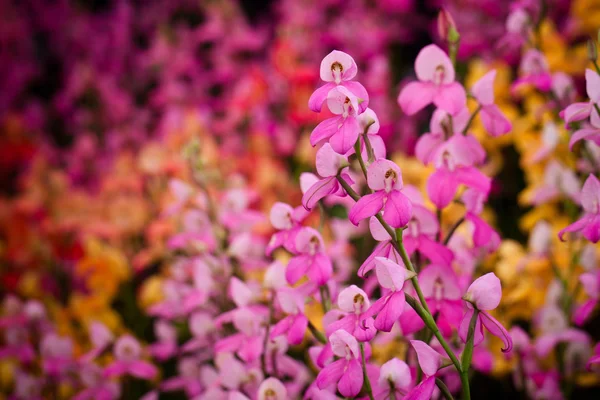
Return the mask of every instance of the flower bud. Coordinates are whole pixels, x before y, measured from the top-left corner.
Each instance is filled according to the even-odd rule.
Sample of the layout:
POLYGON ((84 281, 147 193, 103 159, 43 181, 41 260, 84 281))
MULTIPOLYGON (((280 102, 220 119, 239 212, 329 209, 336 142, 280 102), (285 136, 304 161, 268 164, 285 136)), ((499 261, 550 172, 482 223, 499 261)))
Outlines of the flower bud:
POLYGON ((446 9, 442 8, 438 15, 437 24, 438 30, 438 34, 441 39, 445 41, 450 41, 450 32, 453 31, 457 34, 456 25, 450 13, 446 9))
POLYGON ((598 55, 597 46, 595 41, 591 38, 589 38, 587 42, 587 51, 588 59, 593 62, 597 61, 598 55))

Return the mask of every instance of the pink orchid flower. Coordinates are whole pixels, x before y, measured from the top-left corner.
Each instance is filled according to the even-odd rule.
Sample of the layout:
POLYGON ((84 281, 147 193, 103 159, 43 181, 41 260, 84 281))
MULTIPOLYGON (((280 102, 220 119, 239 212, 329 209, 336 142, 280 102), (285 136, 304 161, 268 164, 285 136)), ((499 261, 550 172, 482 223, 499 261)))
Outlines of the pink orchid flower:
POLYGON ((589 359, 586 365, 586 369, 591 370, 597 365, 600 364, 600 343, 599 343, 595 346, 593 354, 589 359))
POLYGON ((156 343, 151 344, 148 348, 150 354, 158 360, 163 361, 168 359, 175 355, 178 349, 177 338, 177 331, 175 327, 165 320, 157 320, 154 325, 155 336, 158 339, 156 343))
POLYGON ((80 357, 80 361, 86 363, 91 361, 100 355, 114 340, 114 336, 110 330, 106 326, 100 322, 96 321, 92 321, 90 324, 88 329, 89 331, 90 342, 92 343, 92 349, 87 353, 80 357))
POLYGON ((260 385, 258 389, 258 400, 284 400, 288 399, 288 395, 287 390, 283 383, 277 379, 273 377, 269 377, 263 381, 260 385))
POLYGON ((588 102, 582 102, 571 104, 561 112, 561 117, 565 120, 566 124, 577 121, 583 120, 589 117, 593 110, 595 115, 597 112, 594 106, 600 104, 600 75, 591 69, 586 69, 585 75, 586 77, 586 91, 590 101, 588 102))
POLYGON ((545 168, 543 183, 533 192, 531 202, 532 204, 537 205, 547 202, 561 196, 561 195, 571 199, 576 203, 580 203, 580 183, 579 179, 573 170, 561 164, 554 160, 550 160, 545 168))
POLYGON ((184 353, 193 352, 205 347, 209 342, 210 336, 215 330, 215 325, 213 317, 207 312, 198 311, 190 315, 188 322, 189 329, 193 337, 190 339, 181 346, 181 351, 184 353))
POLYGON ((496 75, 496 70, 492 70, 487 73, 474 84, 471 90, 473 95, 480 105, 480 118, 485 128, 492 136, 496 137, 509 132, 512 128, 512 124, 501 111, 494 101, 494 88, 493 86, 496 75))
POLYGON ((431 265, 423 269, 419 274, 419 281, 423 294, 432 313, 437 315, 436 321, 443 335, 447 337, 450 336, 454 327, 458 326, 462 317, 462 313, 463 309, 461 300, 462 292, 458 278, 456 274, 450 266, 431 265))
POLYGON ((487 198, 487 193, 481 193, 476 190, 468 189, 463 194, 462 199, 466 209, 465 220, 469 222, 472 227, 472 240, 475 249, 479 249, 481 253, 491 253, 497 250, 500 245, 501 241, 500 235, 484 220, 478 214, 482 214, 483 208, 483 204, 487 198))
MULTIPOLYGON (((369 342, 376 334, 373 318, 367 314, 371 306, 368 296, 364 291, 355 285, 351 285, 340 292, 337 299, 337 303, 339 310, 333 310, 327 313, 324 317, 325 332, 329 336, 334 332, 342 329, 353 335, 356 339, 362 342, 369 342)), ((321 354, 320 358, 326 357, 327 349, 325 349, 325 353, 321 354)))
MULTIPOLYGON (((573 79, 570 75, 560 71, 552 74, 552 90, 557 100, 557 104, 554 105, 562 108, 565 104, 569 104, 574 102, 577 94, 574 83, 573 79)), ((562 111, 559 114, 562 118, 564 114, 562 111)))
POLYGON ((346 168, 348 163, 346 157, 335 152, 329 143, 325 143, 317 152, 316 159, 316 165, 317 171, 323 178, 312 182, 302 197, 302 204, 306 210, 311 210, 317 205, 318 201, 330 195, 343 197, 347 195, 336 178, 341 169, 341 177, 350 185, 354 183, 346 168))
POLYGON ((308 326, 308 320, 304 313, 305 294, 291 288, 283 288, 277 291, 277 301, 282 310, 288 315, 273 326, 271 330, 270 337, 272 339, 280 335, 287 334, 287 339, 290 344, 297 345, 301 343, 308 326))
POLYGON ((115 400, 121 397, 121 387, 117 382, 107 381, 103 375, 102 369, 98 365, 85 363, 82 366, 79 371, 80 379, 85 388, 73 397, 73 400, 115 400))
POLYGON ((396 398, 403 398, 409 391, 412 385, 412 379, 410 367, 403 361, 396 358, 392 358, 381 366, 381 367, 377 381, 377 387, 373 389, 375 399, 381 400, 391 398, 392 394, 396 398))
POLYGON ((402 177, 400 167, 391 161, 386 159, 378 159, 368 167, 367 174, 367 184, 375 193, 366 195, 359 199, 349 212, 349 218, 352 223, 356 225, 362 220, 375 215, 383 209, 383 219, 392 227, 397 228, 404 227, 410 220, 412 209, 412 205, 410 201, 401 191, 403 187, 402 177))
POLYGON ((331 344, 332 351, 339 359, 332 362, 319 372, 316 380, 318 388, 322 390, 330 386, 336 385, 340 393, 346 397, 354 397, 359 393, 363 385, 363 372, 360 361, 361 354, 359 348, 356 338, 344 330, 338 330, 331 335, 329 339, 331 344))
POLYGON ((403 232, 403 240, 405 248, 410 257, 417 249, 424 257, 434 263, 449 265, 454 258, 454 253, 442 244, 436 241, 436 237, 439 231, 439 224, 436 216, 428 209, 421 204, 416 204, 413 200, 412 216, 406 228, 403 232))
POLYGON ((469 110, 465 107, 455 114, 451 114, 440 108, 436 109, 432 115, 430 122, 429 132, 419 137, 415 147, 415 154, 418 159, 425 164, 431 163, 438 149, 443 146, 446 140, 454 135, 461 135, 467 124, 470 117, 469 110))
POLYGON ((477 169, 473 165, 482 161, 482 155, 479 146, 473 146, 473 142, 465 137, 460 135, 455 135, 447 141, 437 150, 433 160, 436 170, 427 180, 427 192, 431 200, 438 209, 443 209, 452 201, 461 183, 482 193, 488 193, 491 186, 491 179, 486 176, 477 169))
POLYGON ((565 240, 563 238, 564 234, 568 232, 573 233, 582 231, 584 237, 594 243, 597 243, 600 239, 600 183, 594 175, 590 175, 585 182, 581 192, 581 203, 584 210, 584 215, 578 220, 560 231, 558 235, 561 240, 565 240))
POLYGON ((190 398, 199 395, 202 391, 202 385, 200 381, 200 370, 198 360, 191 357, 185 357, 180 359, 179 360, 177 366, 177 375, 171 378, 165 380, 160 384, 160 389, 167 392, 172 391, 183 390, 190 398))
POLYGON ((424 342, 417 340, 410 340, 411 344, 415 350, 418 359, 419 365, 425 377, 425 379, 412 389, 404 398, 406 400, 426 400, 430 399, 435 388, 435 377, 442 364, 442 355, 439 353, 424 342))
POLYGON ((445 52, 436 45, 432 44, 423 48, 419 53, 415 61, 415 72, 419 81, 410 83, 403 88, 398 97, 398 102, 403 111, 408 115, 412 115, 419 111, 429 104, 433 103, 438 107, 452 114, 456 113, 464 107, 466 103, 466 94, 464 89, 461 84, 455 81, 455 73, 454 68, 450 59, 445 52))
POLYGON ((505 26, 506 28, 506 33, 501 37, 496 46, 497 49, 501 50, 503 54, 510 56, 514 54, 520 54, 521 47, 526 43, 526 39, 529 35, 531 30, 531 18, 525 10, 521 8, 517 8, 508 15, 505 26))
POLYGON ((44 335, 40 343, 40 351, 42 358, 42 367, 45 373, 56 378, 61 376, 69 371, 74 366, 73 351, 73 343, 71 338, 59 336, 58 334, 52 332, 44 335))
MULTIPOLYGON (((217 341, 214 346, 215 353, 236 353, 240 359, 246 362, 252 362, 258 359, 262 353, 263 349, 264 330, 261 325, 265 319, 264 310, 255 308, 244 307, 234 310, 230 315, 234 326, 239 332, 235 333, 217 341)), ((217 320, 217 327, 221 327, 223 323, 228 322, 229 317, 221 318, 225 315, 221 315, 217 320)))
POLYGON ((306 275, 310 281, 318 285, 325 285, 333 273, 332 264, 330 258, 326 255, 323 240, 319 232, 313 228, 305 227, 296 235, 295 242, 295 246, 297 253, 289 262, 286 271, 286 278, 289 284, 295 284, 302 276, 306 275))
POLYGON ((236 353, 244 362, 251 362, 258 359, 263 349, 264 328, 263 323, 268 314, 268 310, 265 306, 253 304, 257 299, 260 289, 258 286, 254 288, 235 277, 231 277, 228 293, 230 298, 236 303, 237 308, 226 312, 217 317, 215 321, 215 327, 220 328, 226 323, 232 323, 238 332, 217 341, 214 347, 216 353, 236 353))
POLYGON ((466 302, 467 306, 467 311, 463 318, 459 328, 459 335, 462 341, 466 342, 471 319, 474 313, 474 308, 479 311, 477 318, 474 335, 474 345, 476 346, 483 341, 483 326, 495 336, 501 339, 504 345, 503 352, 510 352, 512 348, 512 340, 509 334, 499 321, 492 317, 487 311, 493 310, 499 305, 502 294, 500 281, 494 273, 488 273, 476 279, 469 287, 463 298, 466 302))
POLYGON ((359 135, 359 123, 357 118, 359 110, 358 102, 358 98, 352 94, 349 90, 342 86, 337 86, 331 89, 327 96, 327 104, 329 109, 335 116, 325 120, 318 124, 313 130, 310 136, 310 143, 314 146, 323 141, 328 139, 331 146, 334 151, 339 154, 346 154, 354 146, 359 135))
POLYGON ((415 273, 390 260, 380 257, 375 258, 377 280, 386 293, 370 307, 367 313, 369 316, 377 314, 374 325, 376 329, 386 332, 390 332, 395 322, 400 318, 405 306, 405 295, 403 290, 404 282, 415 276, 415 273))
POLYGON ((16 358, 20 363, 25 364, 32 362, 36 357, 36 353, 34 348, 28 340, 29 335, 25 328, 19 327, 9 327, 4 329, 3 335, 4 343, 0 348, 0 360, 8 358, 16 358))
POLYGON ((579 278, 581 284, 585 292, 589 297, 589 299, 575 310, 573 317, 573 321, 579 326, 583 325, 587 321, 594 311, 600 301, 600 270, 596 270, 595 272, 587 272, 582 274, 579 278))
POLYGON ((552 85, 552 78, 549 69, 548 63, 543 53, 535 49, 531 49, 526 52, 521 61, 520 68, 519 68, 521 77, 514 82, 512 86, 512 90, 517 90, 521 87, 528 84, 532 85, 541 91, 546 92, 550 90, 552 85))
POLYGON ((528 165, 536 164, 550 156, 560 142, 560 133, 557 126, 551 121, 547 121, 544 125, 542 129, 541 141, 541 145, 537 151, 530 157, 529 156, 524 162, 528 165))
POLYGON ((568 320, 561 309, 557 305, 549 304, 542 308, 536 318, 536 322, 540 331, 540 333, 535 342, 534 347, 536 354, 540 357, 546 357, 555 347, 558 343, 572 343, 577 342, 589 344, 590 339, 587 333, 579 329, 570 327, 568 320))
POLYGON ((574 132, 571 137, 569 143, 569 147, 572 151, 574 144, 582 140, 589 140, 600 146, 600 115, 596 112, 592 112, 590 117, 590 121, 588 125, 574 132))
POLYGON ((355 81, 351 81, 356 75, 358 70, 354 59, 346 53, 337 50, 336 49, 322 59, 320 70, 320 78, 327 83, 319 88, 311 95, 308 105, 311 110, 315 112, 320 112, 323 104, 326 100, 330 91, 338 86, 338 85, 351 92, 353 96, 360 100, 359 113, 361 113, 367 108, 369 101, 369 97, 367 92, 363 85, 355 81))
POLYGON ((296 251, 293 247, 295 242, 294 237, 301 228, 301 223, 309 214, 303 206, 293 208, 288 204, 280 202, 276 202, 272 207, 270 213, 270 221, 272 226, 279 231, 274 233, 266 249, 266 255, 270 256, 275 249, 282 246, 287 250, 291 252, 296 251))
POLYGON ((369 221, 369 226, 371 234, 375 240, 379 242, 379 243, 360 267, 357 274, 362 278, 375 267, 375 257, 382 257, 395 261, 393 262, 402 263, 401 258, 399 253, 395 249, 392 243, 392 238, 377 219, 376 217, 371 217, 369 221))
POLYGON ((131 335, 123 335, 115 342, 114 351, 115 361, 108 365, 104 371, 105 377, 116 377, 126 375, 130 375, 142 379, 148 380, 152 379, 157 375, 158 371, 156 367, 150 363, 140 359, 142 351, 140 343, 131 335))

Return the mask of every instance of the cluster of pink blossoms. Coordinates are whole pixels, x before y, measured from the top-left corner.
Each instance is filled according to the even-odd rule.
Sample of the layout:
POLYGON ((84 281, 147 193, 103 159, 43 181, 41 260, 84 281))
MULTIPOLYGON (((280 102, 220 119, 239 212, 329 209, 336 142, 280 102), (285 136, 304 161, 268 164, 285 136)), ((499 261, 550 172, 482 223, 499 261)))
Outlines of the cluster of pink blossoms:
MULTIPOLYGON (((269 244, 269 252, 276 247, 284 248, 293 255, 281 276, 286 280, 276 292, 276 309, 287 316, 274 326, 270 334, 271 340, 284 336, 291 345, 299 343, 308 328, 321 343, 308 351, 320 371, 305 398, 335 398, 337 392, 346 397, 365 396, 382 399, 400 395, 408 399, 429 399, 436 390, 456 392, 461 389, 468 399, 468 376, 471 366, 487 371, 491 367, 490 354, 480 345, 484 339, 484 329, 503 340, 505 352, 512 350, 512 340, 507 331, 489 312, 499 306, 501 295, 500 281, 492 272, 473 280, 476 263, 499 245, 499 236, 480 216, 492 182, 477 167, 485 160, 485 152, 476 139, 467 133, 472 119, 466 105, 466 90, 455 78, 453 63, 444 51, 433 44, 422 49, 414 65, 419 81, 408 84, 400 93, 399 104, 406 113, 413 114, 431 103, 438 107, 431 120, 431 132, 421 137, 417 145, 417 157, 425 164, 432 164, 436 169, 427 182, 427 194, 439 212, 453 201, 461 185, 467 187, 460 198, 465 206, 465 223, 470 225, 470 238, 452 234, 442 237, 438 218, 415 187, 403 184, 401 168, 386 157, 385 143, 377 136, 379 125, 375 112, 369 108, 369 95, 361 83, 352 80, 357 75, 357 66, 350 55, 336 50, 326 56, 321 63, 320 76, 326 83, 315 91, 308 102, 311 110, 320 111, 325 104, 333 116, 320 123, 311 133, 311 144, 320 146, 315 159, 318 176, 306 173, 301 176, 304 208, 309 211, 321 204, 329 205, 341 202, 349 207, 348 220, 360 229, 354 231, 343 221, 338 222, 353 235, 360 234, 366 220, 372 236, 379 244, 358 270, 364 280, 364 287, 344 284, 353 278, 348 266, 328 254, 320 231, 302 225, 306 210, 279 203, 271 210, 271 221, 278 230, 269 244), (386 343, 397 339, 410 340, 412 347, 404 360, 393 358, 379 368, 370 361, 371 343, 386 343), (322 302, 324 334, 317 331, 303 314, 304 303, 322 302)), ((493 91, 494 71, 490 71, 470 90, 481 106, 477 109, 491 134, 500 135, 510 130, 510 124, 494 104, 493 91)))

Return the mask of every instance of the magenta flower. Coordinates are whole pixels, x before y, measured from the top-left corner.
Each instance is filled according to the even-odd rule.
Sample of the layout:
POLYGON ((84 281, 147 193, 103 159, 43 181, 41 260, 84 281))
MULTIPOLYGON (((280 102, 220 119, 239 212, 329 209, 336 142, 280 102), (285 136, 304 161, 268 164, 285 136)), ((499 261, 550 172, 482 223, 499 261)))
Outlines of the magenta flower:
POLYGON ((469 111, 466 107, 453 115, 440 108, 436 109, 432 115, 430 122, 430 132, 426 133, 419 137, 415 147, 415 154, 418 159, 425 164, 431 163, 438 149, 443 146, 446 140, 454 135, 461 135, 467 124, 470 117, 469 111))
POLYGON ((74 366, 73 351, 73 343, 71 338, 59 336, 58 334, 52 332, 44 335, 40 343, 40 351, 42 358, 42 367, 45 373, 52 377, 57 378, 65 374, 74 366))
POLYGON ((590 101, 588 102, 582 102, 571 104, 561 112, 561 117, 565 120, 566 124, 576 121, 580 121, 589 117, 593 110, 596 115, 594 104, 600 104, 600 75, 591 69, 586 69, 585 75, 586 77, 586 91, 590 101))
POLYGON ((455 81, 455 72, 451 61, 447 54, 434 43, 423 48, 419 53, 415 61, 415 72, 419 81, 410 83, 403 88, 398 97, 398 102, 403 111, 408 115, 412 115, 419 111, 429 104, 433 103, 440 108, 454 114, 461 110, 466 104, 466 94, 464 89, 461 84, 455 81))
POLYGON ((484 201, 487 199, 487 193, 481 193, 472 189, 468 189, 463 194, 462 199, 466 209, 465 220, 469 222, 472 226, 472 239, 474 248, 480 250, 480 252, 490 253, 496 250, 500 245, 501 240, 499 234, 485 221, 477 214, 482 214, 484 201))
POLYGON ((433 159, 436 170, 427 180, 427 191, 431 201, 435 204, 438 209, 442 209, 448 205, 453 199, 461 183, 480 192, 486 194, 490 191, 491 180, 477 169, 473 165, 482 161, 482 154, 480 150, 480 146, 474 146, 474 142, 461 135, 455 135, 445 142, 436 152, 433 159))
POLYGON ((589 125, 586 126, 574 132, 571 137, 569 143, 569 147, 571 151, 576 142, 583 140, 589 140, 600 146, 600 116, 595 110, 591 113, 589 125))
POLYGON ((383 209, 383 219, 391 226, 395 228, 404 227, 410 220, 412 209, 412 205, 410 201, 401 191, 403 187, 402 177, 400 168, 394 163, 386 159, 379 159, 368 167, 367 174, 367 184, 375 193, 366 195, 359 199, 350 211, 349 216, 350 221, 356 225, 363 219, 373 216, 383 209))
POLYGON ((200 311, 194 313, 189 317, 188 324, 190 332, 193 337, 182 345, 181 350, 184 353, 196 351, 207 346, 210 338, 209 335, 214 332, 215 328, 213 317, 209 313, 200 311))
POLYGON ((177 331, 175 327, 165 320, 157 320, 154 325, 155 336, 159 340, 148 347, 150 354, 158 360, 163 361, 168 359, 175 355, 178 349, 177 338, 177 331))
MULTIPOLYGON (((353 335, 356 339, 362 342, 370 341, 376 334, 373 318, 367 313, 371 306, 368 296, 364 291, 355 285, 351 285, 340 292, 337 299, 337 303, 339 310, 332 310, 325 315, 323 323, 326 327, 326 334, 329 336, 334 332, 342 329, 353 335)), ((326 353, 321 356, 324 357, 326 353)))
POLYGON ((79 373, 80 379, 85 388, 73 397, 73 400, 113 400, 118 399, 121 395, 121 390, 120 386, 117 382, 106 380, 100 367, 94 364, 84 363, 80 368, 79 373))
POLYGON ((320 73, 321 79, 327 83, 313 92, 308 101, 308 108, 315 112, 321 112, 321 109, 331 90, 336 88, 338 85, 351 92, 353 96, 360 100, 360 104, 357 111, 361 113, 366 109, 369 104, 369 95, 363 85, 357 82, 350 80, 355 77, 358 70, 353 58, 342 51, 334 50, 324 57, 321 63, 321 69, 320 73))
POLYGON ((419 281, 423 294, 432 313, 437 315, 436 321, 442 333, 446 336, 450 336, 454 327, 458 326, 462 317, 463 308, 461 300, 462 292, 457 275, 450 266, 431 265, 422 270, 419 274, 419 281))
POLYGON ((598 242, 600 239, 600 183, 595 175, 590 175, 585 182, 581 192, 581 204, 584 210, 584 215, 578 220, 560 231, 558 235, 561 240, 564 240, 563 237, 565 233, 570 232, 572 233, 581 231, 584 237, 594 243, 598 242))
POLYGON ((395 322, 400 318, 405 306, 405 295, 403 290, 404 282, 415 276, 415 273, 390 260, 380 257, 375 258, 377 280, 386 293, 372 305, 366 314, 370 316, 377 314, 374 325, 376 329, 386 332, 390 332, 395 322))
POLYGON ((200 380, 200 369, 198 360, 192 357, 184 357, 179 360, 177 366, 178 375, 163 381, 160 386, 161 390, 168 391, 184 390, 186 394, 191 398, 198 395, 202 392, 202 384, 200 380))
POLYGON ((288 204, 280 202, 276 202, 272 207, 270 213, 270 221, 272 226, 279 231, 274 233, 266 249, 266 255, 270 256, 275 249, 282 246, 290 252, 294 252, 295 235, 301 228, 301 223, 309 214, 303 206, 293 208, 288 204))
POLYGON ((363 262, 358 271, 358 275, 363 278, 370 271, 375 267, 375 257, 383 257, 394 261, 398 263, 402 263, 400 255, 395 249, 392 243, 392 238, 377 219, 376 217, 371 217, 369 221, 369 226, 371 234, 375 240, 379 242, 369 257, 363 262))
POLYGON ((306 275, 310 281, 318 285, 325 285, 333 273, 331 259, 326 255, 323 240, 319 232, 312 228, 305 227, 296 235, 295 242, 295 246, 297 253, 289 262, 286 271, 286 278, 289 284, 295 284, 302 276, 306 275))
POLYGON ((544 175, 543 184, 536 189, 532 195, 531 203, 537 205, 547 202, 563 195, 571 199, 576 203, 580 203, 580 190, 581 188, 579 179, 573 170, 561 164, 554 160, 550 160, 546 165, 544 175))
POLYGON ((389 399, 393 393, 395 398, 403 398, 408 392, 412 385, 412 379, 410 367, 403 361, 396 358, 392 358, 381 366, 376 388, 374 388, 373 392, 375 399, 389 399))
POLYGON ((466 302, 468 308, 466 313, 463 318, 459 328, 459 335, 462 341, 466 342, 471 319, 474 313, 474 308, 479 311, 477 318, 474 335, 474 345, 476 346, 483 341, 483 325, 491 333, 502 340, 504 344, 503 352, 510 352, 512 348, 512 340, 509 334, 501 324, 486 311, 495 309, 499 305, 502 294, 500 281, 494 273, 489 273, 476 279, 469 287, 463 298, 466 302))
POLYGON ((417 204, 412 200, 413 206, 412 210, 413 212, 412 217, 403 233, 403 241, 407 252, 410 257, 417 249, 422 255, 433 263, 445 265, 450 265, 454 257, 454 253, 441 243, 436 241, 436 236, 439 230, 439 224, 436 216, 421 204, 417 204))
POLYGON ((363 373, 360 361, 360 352, 358 343, 355 337, 344 330, 338 330, 331 335, 329 339, 331 344, 332 351, 339 359, 332 362, 319 372, 316 380, 318 388, 322 390, 330 386, 336 385, 340 393, 346 397, 354 397, 359 393, 363 385, 363 373))
POLYGON ((330 111, 337 116, 329 118, 323 121, 315 127, 310 135, 310 144, 315 146, 320 142, 329 138, 329 143, 335 152, 339 154, 345 154, 352 149, 358 138, 360 126, 357 118, 358 114, 358 98, 353 95, 349 90, 342 86, 337 86, 331 89, 327 95, 327 105, 330 111))
POLYGON ((567 318, 559 307, 553 304, 548 304, 542 308, 537 316, 536 321, 540 334, 537 338, 534 346, 536 354, 540 357, 545 357, 560 343, 567 343, 571 344, 576 343, 589 344, 590 338, 587 333, 579 329, 571 327, 567 318))
POLYGON ((585 292, 589 297, 589 299, 575 310, 573 317, 573 321, 579 326, 583 325, 589 318, 596 308, 600 300, 600 270, 596 270, 595 272, 587 272, 582 274, 579 278, 581 284, 585 292))
POLYGON ((520 73, 521 77, 514 82, 512 86, 512 90, 516 90, 522 86, 528 84, 532 85, 541 91, 546 92, 550 90, 552 85, 552 78, 549 69, 548 63, 543 53, 535 49, 529 49, 524 55, 521 61, 520 68, 520 73))
POLYGON ((336 177, 342 169, 341 177, 349 184, 355 183, 345 169, 348 164, 346 157, 335 152, 329 143, 325 143, 317 152, 316 159, 316 165, 317 171, 323 178, 312 183, 304 193, 302 199, 302 203, 306 210, 311 210, 317 205, 318 201, 330 195, 343 196, 347 195, 341 186, 336 177))
POLYGON ((290 288, 283 288, 277 291, 277 301, 282 310, 288 315, 273 326, 270 335, 271 339, 284 334, 287 334, 288 343, 292 345, 297 345, 301 343, 304 337, 305 332, 308 326, 308 320, 304 313, 305 294, 301 293, 297 290, 290 288))
POLYGON ((600 343, 599 343, 595 346, 593 354, 589 359, 587 362, 586 367, 589 371, 590 370, 595 366, 600 363, 600 343))
POLYGON ((476 99, 481 107, 480 116, 482 122, 485 128, 492 136, 496 137, 509 132, 512 128, 512 124, 505 116, 494 102, 494 88, 493 86, 496 75, 496 70, 491 70, 476 82, 471 89, 473 95, 476 99))
POLYGON ((97 321, 92 321, 88 327, 90 340, 92 344, 92 348, 89 352, 85 354, 80 357, 80 361, 85 362, 91 361, 104 352, 109 345, 113 342, 114 336, 110 330, 103 324, 97 321))
POLYGON ((526 39, 529 35, 531 30, 531 18, 525 10, 521 8, 517 8, 508 15, 506 22, 506 33, 501 37, 496 46, 504 54, 508 56, 515 54, 519 54, 522 46, 526 43, 526 39))
POLYGON ((157 375, 158 371, 155 366, 148 362, 141 360, 141 355, 142 349, 140 344, 132 335, 123 335, 115 342, 114 351, 115 361, 108 365, 104 371, 105 377, 116 377, 126 375, 130 375, 142 379, 148 380, 152 379, 157 375))
POLYGON ((273 377, 269 377, 263 381, 260 385, 258 389, 258 400, 284 400, 288 399, 288 395, 287 390, 283 383, 277 379, 273 377))

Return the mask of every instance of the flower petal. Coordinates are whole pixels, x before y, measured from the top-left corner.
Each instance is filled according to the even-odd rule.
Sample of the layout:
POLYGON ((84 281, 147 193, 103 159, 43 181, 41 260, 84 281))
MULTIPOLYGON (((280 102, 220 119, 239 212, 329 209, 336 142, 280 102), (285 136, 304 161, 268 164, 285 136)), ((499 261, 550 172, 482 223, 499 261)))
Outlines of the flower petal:
POLYGON ((388 195, 384 207, 383 219, 393 228, 400 228, 406 226, 412 215, 412 204, 408 198, 404 194, 397 190, 392 190, 388 195))
POLYGON ((364 219, 373 216, 379 212, 383 207, 383 203, 386 192, 382 190, 371 194, 363 196, 356 204, 354 204, 349 213, 349 219, 354 225, 358 225, 359 222, 364 219))
POLYGON ((423 108, 432 103, 436 92, 436 88, 432 83, 414 82, 410 82, 402 89, 397 99, 398 103, 404 112, 408 115, 412 115, 423 109, 423 108))

